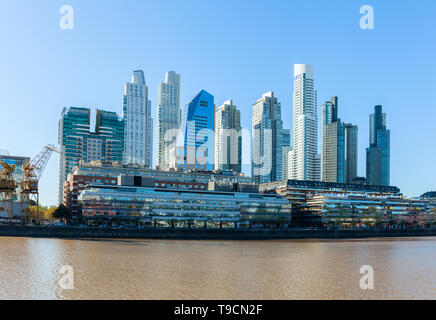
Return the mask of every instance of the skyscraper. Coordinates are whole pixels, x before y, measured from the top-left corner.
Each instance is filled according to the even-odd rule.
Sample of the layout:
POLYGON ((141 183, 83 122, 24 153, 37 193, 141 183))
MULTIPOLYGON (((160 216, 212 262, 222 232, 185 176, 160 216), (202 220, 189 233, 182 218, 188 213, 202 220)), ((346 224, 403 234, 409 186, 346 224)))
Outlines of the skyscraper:
POLYGON ((215 117, 215 170, 231 170, 237 172, 241 172, 242 162, 242 138, 240 112, 233 103, 233 100, 228 100, 216 110, 215 117))
POLYGON ((352 181, 357 175, 357 126, 343 123, 338 117, 338 98, 333 96, 331 100, 322 105, 322 119, 321 123, 322 131, 322 144, 321 167, 321 173, 322 181, 340 183, 352 183, 352 181))
POLYGON ((376 105, 374 114, 370 114, 370 141, 369 148, 367 148, 367 161, 366 165, 367 183, 373 185, 390 185, 390 130, 386 130, 386 114, 382 112, 382 105, 376 105))
POLYGON ((291 162, 293 167, 289 167, 291 179, 300 180, 309 180, 316 181, 320 180, 320 158, 317 152, 317 94, 314 88, 314 74, 312 66, 303 64, 296 64, 294 67, 294 81, 293 104, 293 154, 294 160, 291 162))
POLYGON ((214 96, 202 89, 201 92, 194 97, 191 102, 186 105, 183 111, 180 128, 175 147, 171 148, 170 155, 170 167, 185 170, 197 169, 202 170, 213 170, 214 166, 214 119, 215 113, 214 96))
POLYGON ((144 74, 142 70, 135 70, 131 82, 126 83, 124 87, 123 104, 122 116, 124 123, 125 130, 124 151, 123 161, 127 164, 135 164, 152 167, 152 146, 153 124, 151 116, 151 101, 148 100, 148 87, 146 86, 144 74))
POLYGON ((287 180, 289 177, 289 154, 292 150, 291 144, 291 140, 290 129, 283 129, 282 132, 282 180, 287 180))
POLYGON ((266 92, 253 106, 252 125, 252 177, 258 183, 265 183, 282 180, 283 175, 282 170, 282 156, 283 148, 282 144, 283 126, 281 118, 281 105, 278 101, 273 92, 266 92))
POLYGON ((94 132, 90 131, 91 110, 86 108, 64 108, 59 124, 58 142, 61 153, 59 157, 58 178, 58 191, 59 203, 63 202, 63 185, 67 178, 68 174, 72 172, 73 168, 78 165, 80 161, 87 163, 97 160, 115 162, 122 162, 124 141, 124 123, 116 113, 98 110, 96 114, 96 123, 94 132))
POLYGON ((165 79, 165 83, 160 83, 158 91, 158 106, 157 115, 158 119, 157 128, 157 159, 159 168, 164 169, 169 168, 169 150, 175 145, 178 131, 181 119, 180 108, 180 75, 172 71, 166 73, 165 79))
POLYGON ((345 124, 345 151, 346 177, 346 183, 354 183, 354 179, 357 177, 358 155, 358 126, 350 124, 345 124))

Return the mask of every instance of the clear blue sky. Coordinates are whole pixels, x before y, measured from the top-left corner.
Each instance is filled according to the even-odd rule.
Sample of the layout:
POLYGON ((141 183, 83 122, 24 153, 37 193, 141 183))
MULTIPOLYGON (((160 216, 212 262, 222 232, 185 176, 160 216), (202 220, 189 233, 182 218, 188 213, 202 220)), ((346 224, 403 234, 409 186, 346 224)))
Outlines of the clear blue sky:
MULTIPOLYGON (((365 149, 368 144, 369 115, 376 104, 382 104, 391 130, 391 183, 398 186, 406 195, 415 196, 436 188, 436 36, 436 4, 434 0, 411 1, 361 0, 300 1, 284 0, 255 1, 161 0, 88 1, 82 0, 0 0, 0 106, 1 110, 0 149, 9 149, 11 154, 34 157, 44 145, 57 142, 58 121, 64 106, 98 107, 120 113, 123 84, 130 79, 133 69, 144 69, 155 118, 158 86, 167 71, 174 70, 182 75, 181 100, 182 105, 203 88, 215 95, 217 106, 230 97, 241 110, 244 127, 250 129, 252 104, 266 91, 273 90, 282 104, 284 126, 289 129, 291 122, 292 66, 296 63, 314 64, 319 106, 333 95, 339 96, 340 119, 359 125, 359 175, 365 176, 365 149), (361 30, 359 8, 365 4, 373 5, 375 12, 375 30, 361 30), (59 29, 60 7, 66 4, 73 6, 75 13, 75 30, 59 29)), ((57 159, 53 156, 41 180, 41 198, 43 205, 56 203, 57 159)))

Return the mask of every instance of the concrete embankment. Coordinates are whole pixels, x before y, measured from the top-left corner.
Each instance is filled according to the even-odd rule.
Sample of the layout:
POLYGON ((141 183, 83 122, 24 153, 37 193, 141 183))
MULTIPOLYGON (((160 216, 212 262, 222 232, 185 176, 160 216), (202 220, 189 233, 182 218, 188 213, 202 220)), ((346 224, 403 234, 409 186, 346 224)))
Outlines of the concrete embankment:
POLYGON ((351 239, 377 237, 413 237, 436 236, 436 230, 301 230, 289 229, 283 230, 227 229, 176 229, 158 228, 136 229, 89 228, 69 227, 34 226, 4 225, 0 227, 0 236, 23 237, 52 238, 94 238, 117 239, 163 239, 186 240, 262 240, 285 239, 351 239))

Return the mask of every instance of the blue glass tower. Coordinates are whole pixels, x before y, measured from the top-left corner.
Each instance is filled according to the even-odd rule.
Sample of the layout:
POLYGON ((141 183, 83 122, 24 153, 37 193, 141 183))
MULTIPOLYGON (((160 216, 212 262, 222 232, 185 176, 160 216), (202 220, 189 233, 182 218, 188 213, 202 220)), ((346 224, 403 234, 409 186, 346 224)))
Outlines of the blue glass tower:
POLYGON ((390 185, 390 130, 386 130, 386 114, 382 112, 382 105, 376 105, 374 114, 370 114, 370 145, 367 149, 367 161, 366 165, 367 177, 367 183, 373 185, 390 185))
POLYGON ((181 124, 179 134, 177 141, 177 145, 171 166, 185 170, 213 170, 214 166, 214 117, 215 113, 214 96, 202 89, 185 107, 183 111, 181 124))

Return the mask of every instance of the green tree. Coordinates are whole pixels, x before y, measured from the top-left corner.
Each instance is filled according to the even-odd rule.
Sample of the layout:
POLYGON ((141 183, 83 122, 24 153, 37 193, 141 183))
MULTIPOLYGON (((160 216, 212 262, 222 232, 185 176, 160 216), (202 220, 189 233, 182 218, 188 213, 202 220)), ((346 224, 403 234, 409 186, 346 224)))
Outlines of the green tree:
POLYGON ((71 221, 72 217, 72 213, 70 209, 63 205, 61 205, 55 209, 52 215, 52 216, 57 219, 62 219, 66 222, 67 222, 71 221))

